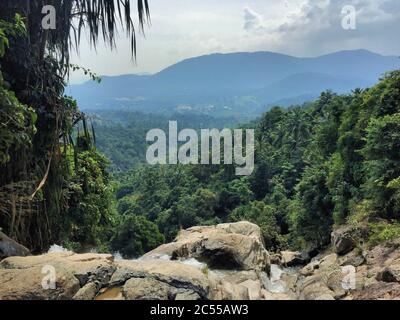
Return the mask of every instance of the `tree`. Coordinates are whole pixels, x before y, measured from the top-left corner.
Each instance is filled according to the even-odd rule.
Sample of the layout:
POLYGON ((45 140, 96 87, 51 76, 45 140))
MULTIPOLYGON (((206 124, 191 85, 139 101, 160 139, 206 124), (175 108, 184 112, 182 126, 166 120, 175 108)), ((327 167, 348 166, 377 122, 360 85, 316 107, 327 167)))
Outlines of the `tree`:
POLYGON ((237 208, 231 213, 230 218, 231 221, 248 221, 256 224, 260 226, 261 230, 264 240, 266 248, 271 249, 275 249, 280 248, 281 243, 280 240, 280 230, 275 218, 275 213, 273 207, 269 206, 262 202, 258 201, 255 201, 248 204, 241 206, 237 208))
POLYGON ((156 224, 149 221, 144 216, 125 215, 117 228, 114 236, 111 241, 111 246, 114 251, 118 251, 125 258, 136 258, 164 243, 164 237, 159 231, 156 224))
MULTIPOLYGON (((45 3, 54 7, 56 11, 56 28, 47 30, 42 27, 42 18, 43 0, 2 0, 0 4, 0 20, 2 25, 12 23, 18 13, 22 18, 25 33, 1 34, 0 46, 5 43, 3 36, 7 36, 7 50, 0 55, 0 68, 7 87, 7 95, 15 97, 14 104, 19 106, 19 114, 24 116, 18 125, 26 124, 30 130, 34 121, 36 132, 31 138, 32 147, 27 153, 26 148, 13 149, 0 163, 0 197, 5 203, 4 214, 0 216, 0 223, 7 233, 17 230, 14 238, 35 251, 41 251, 53 243, 58 242, 61 236, 59 225, 70 208, 76 206, 76 200, 68 199, 69 183, 74 179, 68 164, 71 150, 76 150, 72 138, 74 126, 81 122, 86 136, 89 131, 83 115, 72 100, 64 97, 65 81, 70 70, 78 67, 69 65, 69 54, 72 47, 78 50, 82 31, 87 28, 91 44, 95 47, 100 37, 114 49, 117 25, 121 25, 131 40, 131 49, 134 58, 136 50, 136 32, 131 14, 131 0, 50 0, 45 3), (17 207, 25 210, 24 218, 15 219, 17 207), (29 122, 30 113, 33 121, 29 122)), ((137 0, 139 25, 141 29, 149 19, 149 9, 147 0, 137 0)), ((12 129, 14 142, 18 136, 16 130, 12 129)), ((89 70, 84 69, 85 73, 97 79, 89 70)), ((8 138, 8 147, 16 144, 8 138)), ((77 159, 79 151, 74 152, 73 158, 77 159)), ((11 124, 7 121, 7 129, 11 128, 11 124)), ((6 115, 13 117, 11 113, 6 115)))
POLYGON ((226 183, 220 188, 219 193, 219 208, 223 210, 224 213, 229 213, 235 208, 240 205, 245 204, 249 202, 254 199, 253 193, 250 189, 250 185, 247 178, 243 178, 241 179, 236 179, 232 181, 226 183))
POLYGON ((160 229, 165 235, 167 240, 171 241, 177 234, 180 229, 185 229, 196 225, 213 224, 217 221, 214 218, 217 201, 216 196, 211 190, 199 188, 193 195, 184 195, 168 209, 160 214, 157 219, 157 223, 160 229))
POLYGON ((332 215, 333 207, 331 196, 326 185, 326 180, 328 168, 325 164, 321 164, 306 168, 302 179, 296 188, 297 193, 291 208, 292 212, 291 215, 293 232, 299 235, 307 241, 318 247, 322 247, 326 245, 330 242, 330 234, 332 229, 333 221, 332 215))
POLYGON ((367 128, 366 144, 363 150, 366 159, 365 164, 365 171, 367 174, 367 181, 365 185, 367 195, 373 202, 376 210, 383 218, 400 219, 400 114, 395 114, 377 118, 372 118, 367 128))

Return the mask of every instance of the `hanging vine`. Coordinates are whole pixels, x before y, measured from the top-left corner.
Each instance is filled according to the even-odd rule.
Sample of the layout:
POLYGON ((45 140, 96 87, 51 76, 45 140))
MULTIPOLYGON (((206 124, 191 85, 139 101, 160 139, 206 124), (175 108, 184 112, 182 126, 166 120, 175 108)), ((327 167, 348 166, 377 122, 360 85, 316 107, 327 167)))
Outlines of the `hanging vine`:
MULTIPOLYGON (((64 95, 65 81, 70 71, 79 69, 96 81, 101 80, 88 69, 69 64, 69 55, 71 48, 78 49, 83 28, 89 30, 91 44, 95 47, 100 37, 113 49, 118 25, 122 26, 130 37, 133 57, 136 51, 136 32, 131 13, 131 0, 50 0, 45 3, 41 0, 1 0, 0 5, 0 193, 0 227, 17 240, 34 251, 40 252, 53 243, 69 243, 73 246, 82 245, 94 246, 99 244, 113 222, 110 200, 111 189, 106 168, 108 163, 94 148, 94 134, 74 100, 64 95), (57 21, 56 30, 46 30, 41 27, 43 5, 53 5, 56 10, 57 21)), ((149 21, 149 10, 147 0, 137 0, 139 25, 141 30, 145 21, 149 21)))

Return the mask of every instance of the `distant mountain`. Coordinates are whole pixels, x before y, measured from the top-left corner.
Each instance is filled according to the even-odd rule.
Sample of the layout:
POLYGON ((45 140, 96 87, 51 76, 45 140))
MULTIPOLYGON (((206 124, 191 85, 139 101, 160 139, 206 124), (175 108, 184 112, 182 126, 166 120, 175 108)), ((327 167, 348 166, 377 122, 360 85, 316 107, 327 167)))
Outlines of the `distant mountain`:
POLYGON ((384 56, 363 50, 342 51, 314 58, 301 58, 269 52, 214 54, 188 59, 173 65, 154 75, 127 75, 111 77, 103 77, 102 83, 87 82, 83 84, 70 86, 68 93, 76 98, 82 109, 130 108, 134 110, 171 112, 181 109, 206 113, 211 109, 217 113, 223 113, 253 115, 261 112, 269 105, 294 101, 300 103, 317 96, 322 91, 329 89, 341 93, 348 92, 358 87, 366 87, 375 83, 384 72, 400 68, 400 58, 393 56, 384 56))

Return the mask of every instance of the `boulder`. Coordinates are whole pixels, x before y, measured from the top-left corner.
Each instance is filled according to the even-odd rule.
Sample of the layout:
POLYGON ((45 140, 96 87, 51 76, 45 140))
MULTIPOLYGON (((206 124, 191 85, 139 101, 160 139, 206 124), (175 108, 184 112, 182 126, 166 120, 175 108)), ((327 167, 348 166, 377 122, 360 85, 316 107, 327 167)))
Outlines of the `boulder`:
POLYGON ((351 265, 355 267, 358 267, 362 265, 366 262, 366 260, 361 251, 357 248, 354 249, 354 250, 343 256, 339 257, 338 261, 340 266, 351 265))
POLYGON ((264 270, 268 271, 270 265, 268 252, 265 250, 260 228, 254 224, 247 222, 220 224, 216 226, 195 227, 181 231, 175 241, 169 244, 164 245, 146 254, 145 257, 150 258, 155 258, 163 256, 169 256, 176 260, 193 258, 206 263, 211 269, 240 270, 264 270))
MULTIPOLYGON (((195 293, 202 299, 207 299, 212 296, 213 278, 198 268, 173 261, 153 260, 145 260, 143 261, 119 261, 115 263, 117 268, 112 277, 109 284, 111 287, 122 286, 131 279, 149 279, 150 282, 145 282, 146 285, 152 282, 157 281, 169 286, 167 291, 170 297, 174 298, 177 294, 185 291, 189 291, 195 293)), ((127 296, 124 286, 124 295, 126 298, 135 296, 130 289, 131 294, 127 296)))
POLYGON ((400 267, 399 265, 395 265, 397 266, 386 267, 381 271, 377 274, 377 279, 378 281, 389 282, 395 282, 400 283, 400 267))
POLYGON ((257 300, 285 300, 296 299, 309 300, 358 299, 400 299, 400 241, 381 245, 371 248, 364 247, 364 251, 358 248, 348 251, 351 246, 342 244, 350 233, 346 231, 335 234, 335 254, 328 251, 318 254, 308 264, 301 268, 283 268, 279 266, 298 266, 310 259, 300 252, 284 251, 273 256, 273 261, 277 263, 271 265, 269 254, 264 248, 260 230, 256 225, 245 222, 230 224, 223 224, 212 227, 196 227, 182 231, 173 243, 163 245, 137 260, 114 261, 113 256, 105 254, 76 254, 72 252, 51 253, 38 256, 15 256, 6 258, 0 261, 0 300, 36 299, 113 300, 257 300), (355 271, 355 287, 350 287, 347 277, 353 270, 355 271))
POLYGON ((213 273, 214 277, 218 282, 215 290, 214 299, 221 300, 258 300, 263 299, 262 292, 264 288, 260 273, 253 271, 220 271, 213 273))
POLYGON ((343 299, 348 293, 348 289, 346 286, 345 280, 346 274, 343 273, 343 269, 339 264, 339 260, 337 254, 329 254, 313 261, 304 267, 299 273, 304 277, 297 283, 299 294, 299 299, 304 300, 324 300, 343 299))
POLYGON ((301 284, 299 291, 299 300, 334 300, 335 293, 328 287, 324 280, 324 274, 317 274, 306 278, 301 284))
POLYGON ((332 243, 334 247, 337 254, 342 255, 346 254, 353 250, 356 246, 355 235, 355 230, 351 227, 347 227, 347 226, 338 229, 332 232, 331 237, 332 243))
POLYGON ((123 287, 123 294, 126 300, 168 300, 171 292, 171 287, 167 284, 150 277, 148 278, 132 278, 127 281, 123 287))
POLYGON ((99 288, 107 283, 115 269, 113 265, 113 258, 111 255, 85 254, 80 255, 69 252, 42 255, 40 256, 16 257, 10 257, 5 259, 0 262, 0 299, 20 299, 24 300, 35 299, 50 299, 54 300, 75 298, 80 299, 93 298, 99 289, 94 289, 94 284, 86 286, 87 283, 95 283, 99 288), (49 281, 54 279, 55 285, 47 285, 42 283, 46 277, 49 281))
POLYGON ((73 300, 86 300, 84 301, 90 300, 94 300, 97 295, 98 295, 100 288, 100 287, 99 283, 94 282, 90 282, 85 285, 74 295, 73 300))
POLYGON ((248 300, 250 299, 248 290, 245 286, 236 285, 230 282, 226 281, 221 281, 218 285, 218 287, 214 295, 214 299, 217 300, 234 300, 239 301, 244 300, 248 300))
POLYGON ((57 300, 72 299, 72 298, 80 288, 79 281, 69 272, 62 268, 57 268, 56 270, 55 287, 50 286, 47 282, 43 283, 44 277, 47 275, 43 271, 42 267, 29 267, 31 268, 17 269, 13 269, 9 270, 5 269, 0 269, 0 300, 57 300))
POLYGON ((310 260, 309 255, 305 252, 301 252, 295 251, 297 252, 289 251, 281 251, 281 265, 282 265, 286 267, 291 267, 296 266, 303 265, 307 264, 310 260))
POLYGON ((398 246, 391 246, 379 245, 369 250, 364 254, 366 261, 367 270, 367 274, 368 278, 372 279, 376 279, 376 281, 391 282, 398 282, 400 277, 400 251, 398 246))
POLYGON ((281 254, 279 254, 275 253, 275 254, 270 255, 270 262, 272 266, 272 264, 277 265, 282 265, 282 258, 281 254))
POLYGON ((30 255, 30 250, 25 247, 19 244, 15 241, 7 236, 0 230, 0 260, 1 260, 8 257, 17 256, 26 256, 30 255))
POLYGON ((323 256, 319 259, 315 259, 300 270, 300 275, 305 276, 310 276, 321 271, 322 270, 324 270, 332 268, 337 268, 338 266, 338 258, 337 254, 332 253, 334 254, 329 254, 325 256, 323 256))

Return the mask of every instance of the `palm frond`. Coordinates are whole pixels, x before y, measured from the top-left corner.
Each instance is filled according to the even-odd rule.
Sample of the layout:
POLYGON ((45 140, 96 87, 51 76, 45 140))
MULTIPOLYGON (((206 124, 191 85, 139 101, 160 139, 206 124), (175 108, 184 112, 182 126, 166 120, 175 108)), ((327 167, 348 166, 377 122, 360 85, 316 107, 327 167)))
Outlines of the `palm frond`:
MULTIPOLYGON (((88 30, 90 43, 95 49, 101 38, 111 49, 115 49, 115 41, 118 34, 118 29, 124 30, 130 39, 132 56, 136 59, 136 30, 132 14, 131 6, 132 0, 66 0, 62 1, 56 0, 55 3, 59 10, 58 15, 61 19, 56 30, 51 38, 50 43, 66 56, 68 56, 69 49, 74 48, 78 50, 83 30, 88 30)), ((137 16, 139 29, 143 32, 145 23, 150 21, 150 13, 148 0, 137 0, 137 16)))
POLYGON ((130 37, 132 57, 136 60, 136 29, 140 31, 144 31, 144 25, 150 22, 150 12, 148 0, 137 0, 137 18, 138 24, 136 28, 132 13, 132 4, 135 0, 49 0, 45 1, 41 0, 0 0, 0 19, 12 20, 16 12, 26 17, 29 40, 29 45, 35 49, 39 57, 44 55, 46 50, 54 52, 60 55, 60 60, 67 64, 69 60, 70 51, 75 50, 79 51, 79 45, 84 31, 88 32, 90 44, 96 49, 100 39, 113 50, 115 47, 115 42, 119 30, 125 31, 128 38, 130 37), (44 5, 52 5, 56 10, 56 30, 44 30, 41 25, 43 16, 42 10, 44 5))

